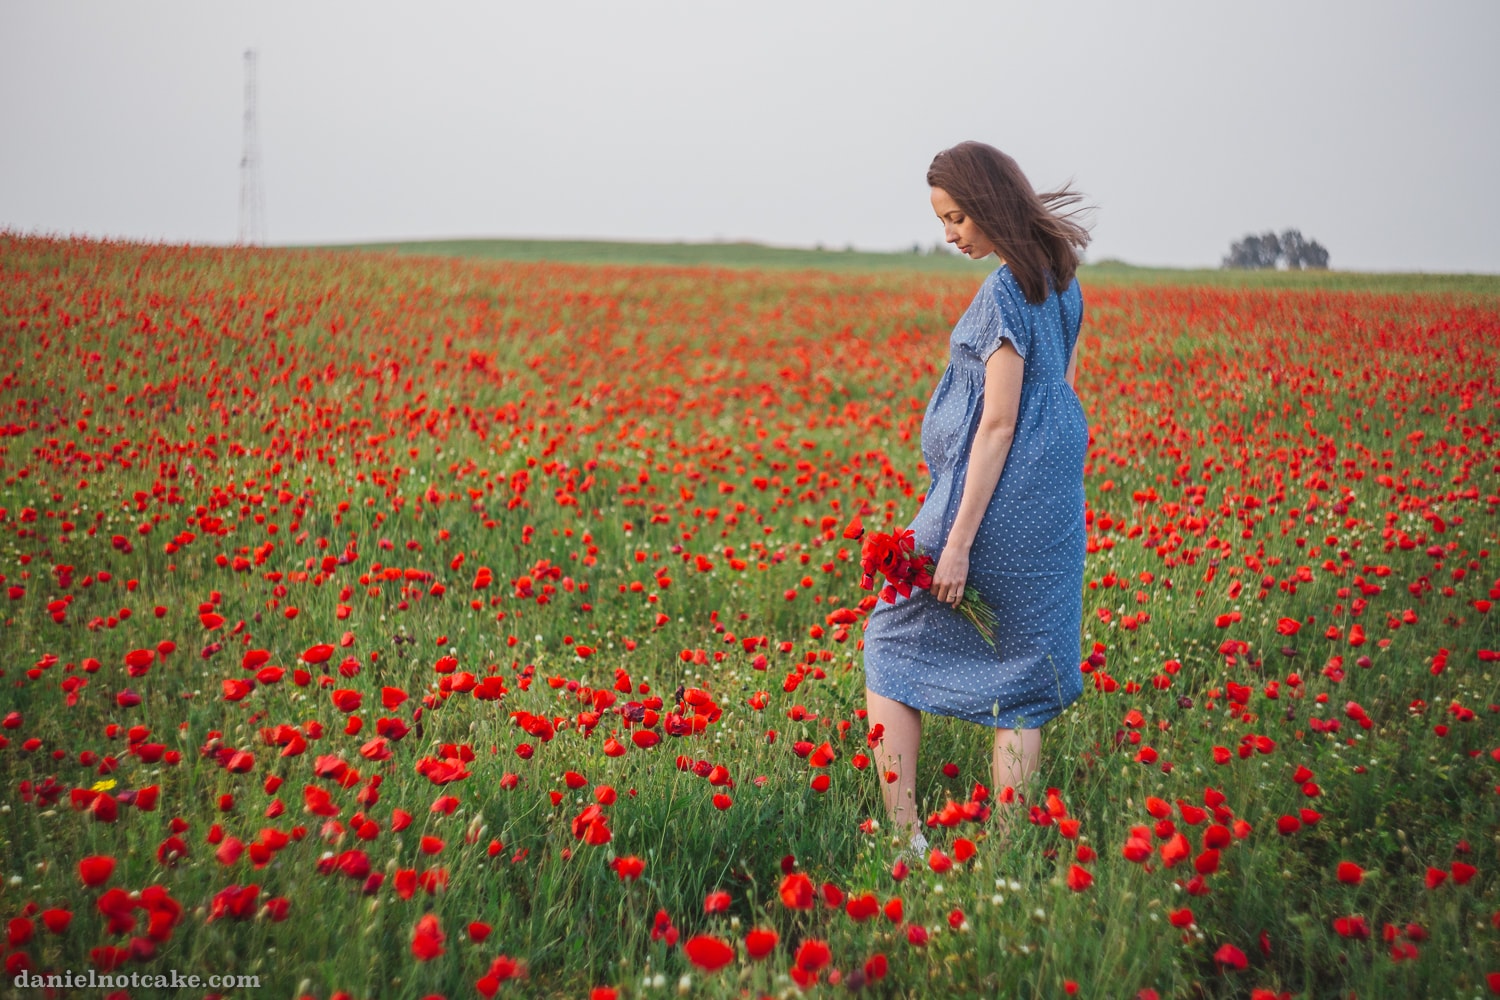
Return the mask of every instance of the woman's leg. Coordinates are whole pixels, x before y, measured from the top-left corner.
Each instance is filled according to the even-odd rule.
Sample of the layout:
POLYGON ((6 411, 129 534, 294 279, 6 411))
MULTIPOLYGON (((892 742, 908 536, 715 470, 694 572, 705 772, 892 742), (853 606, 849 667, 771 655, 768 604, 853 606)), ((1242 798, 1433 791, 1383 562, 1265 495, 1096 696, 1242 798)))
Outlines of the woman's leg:
POLYGON ((866 687, 868 722, 871 728, 878 724, 883 726, 883 738, 872 751, 877 769, 886 811, 896 833, 905 841, 912 833, 921 831, 915 796, 915 782, 917 758, 921 729, 921 711, 873 692, 866 687), (888 784, 885 778, 887 770, 895 772, 897 780, 888 784))
POLYGON ((997 831, 1003 837, 1009 829, 1014 813, 1033 803, 1028 783, 1038 767, 1040 744, 1040 729, 997 729, 995 733, 992 769, 993 792, 995 800, 993 817, 997 831), (1011 805, 999 802, 1000 793, 1007 785, 1016 791, 1016 799, 1011 805))

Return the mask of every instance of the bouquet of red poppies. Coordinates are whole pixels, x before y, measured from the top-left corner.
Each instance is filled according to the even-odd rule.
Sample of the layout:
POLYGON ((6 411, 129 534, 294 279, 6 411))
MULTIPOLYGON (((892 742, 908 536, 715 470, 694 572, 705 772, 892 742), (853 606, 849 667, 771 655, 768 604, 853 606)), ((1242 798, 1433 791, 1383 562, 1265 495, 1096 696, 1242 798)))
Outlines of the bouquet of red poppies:
MULTIPOLYGON (((862 541, 861 564, 862 572, 861 589, 874 590, 877 575, 885 580, 878 596, 888 603, 895 603, 897 595, 908 598, 913 588, 928 589, 932 583, 935 564, 933 557, 916 549, 914 531, 898 528, 892 533, 867 533, 857 515, 844 532, 844 537, 862 541)), ((996 615, 976 588, 966 585, 956 610, 971 622, 991 648, 995 645, 996 615)))

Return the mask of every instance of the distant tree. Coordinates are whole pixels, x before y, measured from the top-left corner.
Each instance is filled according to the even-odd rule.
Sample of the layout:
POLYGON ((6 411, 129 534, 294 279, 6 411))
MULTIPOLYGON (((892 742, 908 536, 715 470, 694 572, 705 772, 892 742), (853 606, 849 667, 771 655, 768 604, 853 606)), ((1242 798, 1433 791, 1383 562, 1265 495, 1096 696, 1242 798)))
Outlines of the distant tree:
POLYGON ((1251 234, 1232 244, 1229 253, 1223 260, 1223 268, 1251 269, 1274 268, 1280 255, 1280 241, 1274 232, 1268 232, 1261 235, 1251 234))
POLYGON ((1280 240, 1282 257, 1288 269, 1327 269, 1329 256, 1327 250, 1315 241, 1305 240, 1298 230, 1292 229, 1283 233, 1280 240))
POLYGON ((1316 241, 1305 239, 1297 229, 1288 229, 1278 237, 1273 231, 1257 235, 1251 234, 1232 244, 1229 252, 1221 263, 1224 268, 1254 269, 1271 269, 1282 267, 1289 269, 1328 268, 1329 252, 1316 241))

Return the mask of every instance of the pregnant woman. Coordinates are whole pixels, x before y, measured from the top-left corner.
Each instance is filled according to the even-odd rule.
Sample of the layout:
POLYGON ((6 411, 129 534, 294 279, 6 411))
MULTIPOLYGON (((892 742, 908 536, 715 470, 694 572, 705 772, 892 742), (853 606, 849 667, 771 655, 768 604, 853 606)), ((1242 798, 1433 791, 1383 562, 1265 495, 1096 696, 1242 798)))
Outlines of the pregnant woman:
MULTIPOLYGON (((883 739, 874 752, 888 816, 917 851, 926 850, 915 800, 915 772, 923 712, 956 717, 994 728, 992 789, 1014 788, 1019 806, 1038 761, 1041 728, 1081 695, 1080 653, 1085 540, 1083 467, 1090 431, 1074 385, 1083 303, 1074 271, 1090 235, 1074 218, 1080 196, 1066 189, 1038 195, 1011 157, 984 143, 965 142, 937 154, 927 174, 933 208, 944 226, 946 240, 974 260, 996 254, 1001 266, 987 277, 950 336, 950 361, 932 395, 922 425, 921 448, 933 482, 910 528, 921 551, 939 555, 931 587, 874 607, 867 620, 864 643, 868 723, 883 728, 883 739), (967 586, 976 589, 998 618, 993 648, 956 609, 967 586)), ((997 803, 993 819, 1002 836, 1010 824, 1010 809, 997 803)))

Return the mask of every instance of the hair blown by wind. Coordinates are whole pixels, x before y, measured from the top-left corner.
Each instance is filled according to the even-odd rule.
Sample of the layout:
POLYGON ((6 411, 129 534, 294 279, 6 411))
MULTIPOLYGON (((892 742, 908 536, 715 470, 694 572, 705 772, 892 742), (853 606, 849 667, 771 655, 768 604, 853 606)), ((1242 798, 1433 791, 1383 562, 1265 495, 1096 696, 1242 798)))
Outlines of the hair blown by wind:
POLYGON ((967 140, 937 154, 927 172, 928 185, 945 190, 991 241, 1010 268, 1028 301, 1036 304, 1045 300, 1052 289, 1063 290, 1073 281, 1079 262, 1080 252, 1091 241, 1089 231, 1079 219, 1093 209, 1083 204, 1083 196, 1068 186, 1037 194, 1013 158, 988 144, 967 140))

